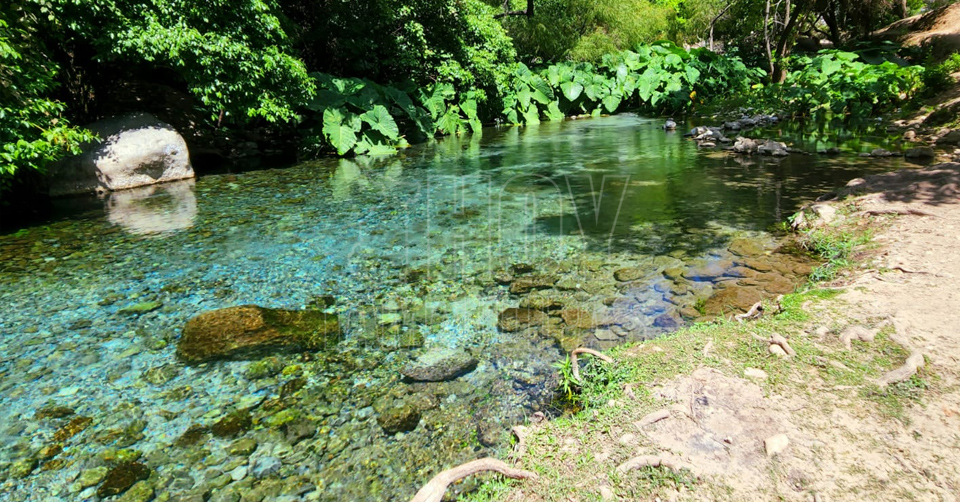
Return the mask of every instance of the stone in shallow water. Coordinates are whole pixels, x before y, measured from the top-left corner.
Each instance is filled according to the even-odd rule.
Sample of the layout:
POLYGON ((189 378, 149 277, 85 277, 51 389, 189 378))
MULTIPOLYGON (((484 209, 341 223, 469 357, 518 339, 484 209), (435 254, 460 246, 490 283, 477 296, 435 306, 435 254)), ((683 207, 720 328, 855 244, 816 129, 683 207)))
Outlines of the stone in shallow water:
POLYGON ((538 289, 545 289, 553 287, 557 283, 557 278, 553 276, 529 276, 515 279, 510 286, 510 293, 515 294, 525 294, 538 289))
POLYGON ((151 473, 151 469, 141 463, 135 462, 130 463, 120 463, 108 472, 103 482, 97 490, 97 496, 104 498, 122 493, 126 491, 139 481, 148 479, 151 473))
POLYGON ((197 363, 214 360, 231 359, 252 359, 282 351, 293 352, 304 350, 316 350, 336 345, 340 339, 341 331, 337 316, 315 310, 291 311, 248 305, 215 310, 197 315, 187 322, 177 348, 177 357, 188 363, 197 363))
POLYGON ((377 421, 384 431, 389 434, 394 434, 414 430, 420 422, 421 415, 419 410, 412 403, 402 400, 397 400, 393 406, 386 407, 378 416, 377 421))
POLYGON ((737 238, 731 242, 728 248, 730 252, 741 257, 756 256, 764 253, 764 249, 760 243, 754 240, 746 238, 737 238))
POLYGON ((434 349, 422 355, 402 369, 401 373, 406 377, 415 381, 429 381, 434 382, 451 380, 475 369, 478 363, 476 359, 465 352, 457 349, 434 349))
POLYGON ((561 316, 568 327, 580 329, 592 329, 602 324, 594 313, 580 309, 569 308, 561 310, 561 316))
POLYGON ((509 332, 519 331, 527 327, 538 326, 544 323, 547 317, 544 313, 538 310, 527 308, 508 308, 499 314, 498 326, 502 331, 509 332))
POLYGON ((237 410, 226 415, 211 427, 211 432, 218 437, 234 437, 248 430, 252 427, 252 419, 249 412, 245 410, 237 410))
POLYGON ((633 281, 638 279, 643 276, 643 271, 639 268, 629 268, 625 268, 619 269, 614 272, 614 278, 618 281, 624 282, 633 281))
POLYGON ((720 290, 713 294, 705 303, 703 310, 706 315, 715 315, 744 312, 748 310, 752 305, 761 300, 761 295, 756 289, 747 287, 736 286, 732 286, 720 290))

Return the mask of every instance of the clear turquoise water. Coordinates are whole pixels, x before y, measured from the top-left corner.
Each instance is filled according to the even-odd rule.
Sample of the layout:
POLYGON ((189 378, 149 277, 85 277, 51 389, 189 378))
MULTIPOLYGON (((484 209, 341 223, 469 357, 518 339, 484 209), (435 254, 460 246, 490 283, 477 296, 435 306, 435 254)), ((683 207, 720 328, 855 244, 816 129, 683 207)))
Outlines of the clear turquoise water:
MULTIPOLYGON (((648 338, 665 331, 651 320, 681 303, 660 285, 662 269, 725 261, 730 240, 743 236, 767 245, 774 241, 768 231, 806 201, 867 173, 900 167, 902 160, 793 155, 784 159, 734 157, 718 151, 699 150, 693 142, 659 128, 660 121, 621 116, 485 131, 482 137, 450 138, 384 159, 329 159, 285 168, 203 176, 197 180, 70 202, 59 218, 0 237, 0 409, 0 472, 40 455, 41 448, 60 442, 64 452, 39 461, 30 476, 0 482, 3 500, 91 500, 91 488, 77 488, 76 476, 101 464, 104 450, 121 447, 137 450, 156 475, 151 481, 157 493, 175 497, 303 482, 313 486, 290 500, 407 499, 436 470, 485 454, 502 453, 507 429, 538 409, 549 412, 556 362, 564 353, 557 341, 545 335, 500 333, 496 314, 519 303, 496 278, 514 264, 527 264, 570 283, 566 301, 588 311, 605 310, 604 298, 620 297, 621 314, 634 317, 638 327, 614 343, 648 338), (245 303, 298 310, 323 293, 335 296, 346 337, 334 353, 309 361, 293 354, 282 361, 300 367, 275 378, 249 379, 244 360, 185 367, 174 356, 176 340, 186 320, 202 312, 245 303), (256 426, 245 434, 261 444, 248 460, 225 452, 232 439, 209 438, 189 447, 170 446, 192 424, 210 425, 231 410, 277 396, 280 385, 299 376, 307 383, 300 400, 284 404, 317 427, 317 435, 294 444, 268 420, 275 412, 255 411, 256 426), (455 381, 436 384, 400 383, 396 370, 424 349, 451 346, 469 349, 481 360, 477 369, 455 381), (396 436, 385 435, 377 424, 374 404, 387 393, 429 395, 441 404, 424 412, 418 429, 396 436), (399 349, 375 327, 379 315, 391 304, 426 314, 399 329, 423 334, 423 349, 399 349), (53 403, 94 420, 73 438, 58 442, 53 435, 71 419, 35 419, 36 411, 53 403), (281 459, 281 470, 258 480, 251 473, 221 488, 222 473, 265 457, 281 459), (613 269, 641 267, 644 276, 626 290, 611 278, 613 269), (123 313, 124 307, 155 300, 163 306, 145 314, 123 313), (147 375, 153 369, 171 367, 172 378, 155 384, 147 375), (500 441, 479 441, 477 436, 493 429, 500 441), (133 423, 141 432, 123 436, 133 423), (411 270, 424 276, 410 281, 411 270)), ((858 137, 851 151, 874 145, 858 137)), ((582 343, 610 346, 593 338, 582 343)))

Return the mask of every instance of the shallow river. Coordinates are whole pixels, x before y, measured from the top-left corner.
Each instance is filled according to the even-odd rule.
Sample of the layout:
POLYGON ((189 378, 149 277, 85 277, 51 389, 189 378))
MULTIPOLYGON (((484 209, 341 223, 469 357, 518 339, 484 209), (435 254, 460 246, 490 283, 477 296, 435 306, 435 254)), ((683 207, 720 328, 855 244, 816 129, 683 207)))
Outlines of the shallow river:
POLYGON ((771 255, 778 242, 769 232, 802 203, 865 173, 899 167, 902 161, 861 158, 851 154, 877 146, 861 138, 842 157, 795 155, 782 159, 740 157, 699 149, 694 142, 659 129, 659 121, 625 115, 488 131, 481 137, 449 139, 383 159, 331 159, 285 168, 203 176, 198 179, 77 201, 64 217, 0 237, 0 500, 98 500, 141 480, 126 496, 167 500, 281 500, 403 500, 440 469, 480 456, 504 454, 509 445, 509 428, 538 411, 555 415, 556 364, 568 350, 580 345, 602 348, 655 336, 710 313, 710 298, 727 289, 745 298, 766 297, 793 289, 812 264, 771 255), (187 319, 206 311, 247 304, 286 309, 322 308, 340 317, 343 341, 318 352, 288 353, 260 361, 220 361, 188 366, 174 356, 178 338, 187 319), (450 348, 477 360, 475 369, 440 382, 411 382, 399 373, 413 358, 450 348))

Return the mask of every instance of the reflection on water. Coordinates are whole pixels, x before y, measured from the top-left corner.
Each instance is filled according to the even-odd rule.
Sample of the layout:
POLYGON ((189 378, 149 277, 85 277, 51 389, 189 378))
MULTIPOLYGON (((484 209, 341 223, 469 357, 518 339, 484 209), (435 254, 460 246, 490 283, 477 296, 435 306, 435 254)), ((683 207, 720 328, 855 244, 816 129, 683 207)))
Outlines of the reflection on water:
POLYGON ((509 429, 534 411, 550 412, 558 362, 570 348, 582 345, 600 348, 656 336, 694 317, 718 290, 733 298, 750 298, 749 285, 764 294, 789 291, 806 264, 774 260, 768 253, 776 244, 767 229, 790 214, 801 202, 869 172, 899 166, 899 160, 793 155, 784 159, 746 158, 698 150, 693 142, 661 130, 659 121, 625 115, 484 131, 483 137, 449 138, 386 158, 325 159, 288 168, 223 175, 111 194, 105 214, 88 211, 0 237, 0 408, 0 470, 16 469, 0 486, 7 500, 89 499, 98 488, 75 483, 82 472, 115 466, 117 450, 127 450, 154 473, 148 480, 158 497, 235 500, 243 493, 308 495, 319 500, 407 500, 422 481, 444 467, 509 448, 509 429), (336 350, 189 366, 175 358, 176 342, 186 321, 199 313, 244 304, 297 310, 316 303, 319 295, 328 311, 339 315, 345 330, 336 350), (398 375, 412 359, 440 348, 462 350, 479 360, 472 372, 440 382, 407 382, 398 375), (251 418, 229 434, 220 427, 238 413, 251 418))
POLYGON ((110 223, 121 226, 125 231, 135 235, 155 235, 189 228, 193 225, 197 215, 197 202, 194 193, 195 179, 187 179, 156 185, 136 188, 110 193, 107 197, 105 208, 107 219, 110 223))

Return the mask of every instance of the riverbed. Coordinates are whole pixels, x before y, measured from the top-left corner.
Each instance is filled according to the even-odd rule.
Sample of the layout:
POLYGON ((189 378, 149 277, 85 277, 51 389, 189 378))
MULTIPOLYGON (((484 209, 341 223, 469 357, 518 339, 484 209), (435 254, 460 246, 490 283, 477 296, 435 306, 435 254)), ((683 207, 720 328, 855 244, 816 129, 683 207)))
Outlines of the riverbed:
POLYGON ((628 115, 500 129, 410 148, 397 157, 328 159, 281 168, 229 173, 73 201, 53 220, 0 237, 0 405, 5 411, 0 422, 0 498, 7 500, 98 500, 113 477, 130 473, 140 492, 163 500, 284 500, 403 500, 438 470, 481 456, 506 454, 510 445, 509 429, 538 411, 552 417, 564 411, 555 404, 557 362, 578 345, 602 349, 625 342, 648 339, 721 313, 710 310, 790 292, 816 264, 806 257, 778 252, 778 229, 800 204, 862 175, 903 167, 902 158, 861 158, 854 154, 887 144, 884 138, 859 138, 839 156, 744 157, 698 147, 680 134, 661 130, 661 121, 628 115), (335 347, 253 361, 219 361, 187 366, 174 356, 178 337, 187 320, 205 311, 248 304, 294 310, 317 307, 340 317, 344 336, 335 347), (458 350, 477 360, 476 368, 444 382, 411 382, 399 373, 410 361, 440 349, 458 350), (388 431, 381 417, 401 412, 417 416, 411 427, 388 431))

